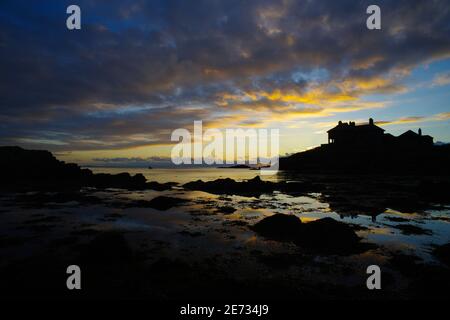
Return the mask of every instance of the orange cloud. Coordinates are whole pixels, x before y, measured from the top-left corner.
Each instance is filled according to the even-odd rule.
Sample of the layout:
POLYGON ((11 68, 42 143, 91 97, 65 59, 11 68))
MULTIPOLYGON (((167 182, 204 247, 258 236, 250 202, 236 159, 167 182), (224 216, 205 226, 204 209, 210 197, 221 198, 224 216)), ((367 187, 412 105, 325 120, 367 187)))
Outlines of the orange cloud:
POLYGON ((412 123, 429 122, 440 121, 445 121, 450 119, 450 112, 444 112, 446 113, 441 113, 426 117, 424 116, 418 116, 404 117, 397 119, 389 121, 381 121, 377 122, 377 124, 382 126, 387 125, 399 124, 412 123))

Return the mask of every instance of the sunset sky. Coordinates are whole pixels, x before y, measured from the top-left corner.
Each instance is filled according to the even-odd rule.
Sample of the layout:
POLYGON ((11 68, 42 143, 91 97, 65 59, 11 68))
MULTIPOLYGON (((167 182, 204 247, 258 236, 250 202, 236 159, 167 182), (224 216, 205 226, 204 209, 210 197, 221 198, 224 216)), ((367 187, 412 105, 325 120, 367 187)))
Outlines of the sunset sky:
POLYGON ((280 154, 296 152, 327 142, 326 131, 340 120, 362 122, 372 117, 388 132, 397 135, 406 130, 419 128, 439 141, 450 142, 450 4, 448 0, 339 1, 333 0, 302 1, 290 0, 177 0, 146 1, 142 0, 41 1, 2 0, 0 4, 0 145, 17 145, 28 148, 51 150, 59 159, 86 164, 99 164, 145 160, 158 161, 170 156, 172 131, 177 128, 191 129, 194 120, 202 120, 207 128, 281 128, 280 154), (82 30, 69 31, 66 27, 66 7, 71 4, 80 5, 82 14, 82 30), (366 8, 371 4, 380 5, 382 12, 382 29, 370 31, 366 27, 366 8))

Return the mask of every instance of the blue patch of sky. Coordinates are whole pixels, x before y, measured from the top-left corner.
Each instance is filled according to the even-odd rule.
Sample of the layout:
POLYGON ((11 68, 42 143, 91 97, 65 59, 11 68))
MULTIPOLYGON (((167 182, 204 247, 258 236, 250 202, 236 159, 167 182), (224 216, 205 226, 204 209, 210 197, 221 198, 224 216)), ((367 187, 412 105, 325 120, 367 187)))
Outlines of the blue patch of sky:
POLYGON ((428 64, 419 66, 413 70, 409 76, 404 79, 402 83, 408 89, 405 93, 369 95, 362 98, 361 101, 381 102, 387 105, 383 108, 366 109, 349 113, 337 114, 331 119, 351 120, 354 119, 368 119, 370 116, 379 121, 390 121, 410 117, 424 117, 420 122, 403 123, 387 126, 384 128, 392 134, 397 135, 409 129, 417 130, 419 127, 423 129, 425 134, 429 134, 435 137, 435 141, 446 141, 450 142, 449 120, 436 121, 435 115, 450 112, 450 85, 435 85, 433 82, 438 75, 450 72, 450 59, 446 59, 428 64))
POLYGON ((304 81, 315 82, 320 82, 329 79, 329 71, 324 68, 316 68, 308 71, 306 70, 298 70, 293 72, 291 76, 292 80, 297 83, 304 81))

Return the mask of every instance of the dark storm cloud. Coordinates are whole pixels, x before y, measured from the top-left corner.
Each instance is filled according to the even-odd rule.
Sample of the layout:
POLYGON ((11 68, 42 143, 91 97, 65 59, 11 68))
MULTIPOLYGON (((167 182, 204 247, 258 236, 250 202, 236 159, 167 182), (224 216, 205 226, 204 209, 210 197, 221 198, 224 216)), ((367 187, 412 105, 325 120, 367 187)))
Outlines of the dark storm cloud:
POLYGON ((450 7, 447 0, 421 1, 408 0, 376 1, 382 9, 383 30, 370 32, 365 28, 366 8, 372 1, 337 1, 331 0, 309 1, 230 0, 104 1, 75 1, 82 8, 82 31, 68 31, 65 27, 65 9, 72 1, 16 1, 2 1, 0 8, 0 143, 38 144, 54 150, 84 150, 104 148, 120 148, 167 142, 173 128, 190 126, 193 120, 217 120, 241 108, 282 111, 294 108, 289 102, 275 100, 268 95, 275 89, 301 94, 306 92, 311 81, 309 73, 319 68, 326 71, 326 76, 320 80, 328 97, 331 91, 357 97, 367 93, 396 91, 400 88, 394 79, 374 88, 358 87, 347 90, 335 85, 344 81, 357 83, 390 76, 391 72, 406 72, 418 64, 450 55, 450 7), (254 92, 269 93, 253 100, 223 99, 229 96, 254 92), (295 71, 306 76, 293 77, 295 71))

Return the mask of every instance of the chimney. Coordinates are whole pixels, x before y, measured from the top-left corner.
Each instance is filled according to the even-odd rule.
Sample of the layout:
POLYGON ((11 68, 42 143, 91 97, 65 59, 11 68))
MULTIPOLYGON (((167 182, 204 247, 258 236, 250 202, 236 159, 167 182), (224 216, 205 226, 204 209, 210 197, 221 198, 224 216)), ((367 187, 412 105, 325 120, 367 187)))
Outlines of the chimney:
POLYGON ((419 128, 418 132, 419 136, 422 136, 422 130, 419 128))
POLYGON ((369 120, 369 124, 372 125, 374 125, 374 121, 373 118, 370 118, 369 120))

